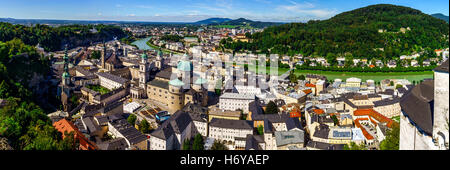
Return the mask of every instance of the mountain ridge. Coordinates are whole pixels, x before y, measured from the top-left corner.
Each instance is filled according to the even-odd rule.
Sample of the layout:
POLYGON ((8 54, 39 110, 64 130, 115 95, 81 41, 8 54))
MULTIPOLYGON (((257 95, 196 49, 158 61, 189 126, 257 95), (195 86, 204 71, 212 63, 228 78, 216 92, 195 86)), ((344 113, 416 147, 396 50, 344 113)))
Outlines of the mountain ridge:
POLYGON ((447 22, 448 24, 449 22, 449 16, 447 16, 441 13, 434 13, 436 14, 432 14, 430 15, 436 18, 441 19, 447 22))

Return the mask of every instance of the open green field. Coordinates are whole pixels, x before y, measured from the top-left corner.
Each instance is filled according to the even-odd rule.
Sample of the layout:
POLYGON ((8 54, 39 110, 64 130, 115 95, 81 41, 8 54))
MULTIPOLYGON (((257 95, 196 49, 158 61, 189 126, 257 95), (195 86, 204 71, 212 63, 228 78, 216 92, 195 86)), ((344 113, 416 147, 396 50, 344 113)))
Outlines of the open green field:
POLYGON ((106 94, 110 92, 110 90, 99 85, 88 85, 87 88, 88 88, 95 91, 100 93, 101 95, 106 94))
MULTIPOLYGON (((340 79, 344 80, 351 77, 356 77, 362 79, 362 81, 373 80, 377 82, 386 79, 406 79, 410 81, 410 82, 414 81, 418 82, 421 80, 429 78, 433 78, 433 71, 415 72, 379 72, 375 73, 353 72, 340 72, 326 71, 304 70, 295 70, 294 72, 297 76, 303 74, 303 75, 310 74, 315 74, 322 75, 326 76, 329 80, 340 79)), ((278 68, 278 75, 281 75, 290 70, 286 68, 278 68)), ((249 70, 256 72, 257 67, 253 66, 248 66, 249 70)), ((266 73, 269 74, 270 72, 270 67, 266 67, 266 73)), ((257 71, 260 72, 262 71, 257 71)))
POLYGON ((415 82, 428 78, 433 78, 433 72, 431 71, 419 72, 379 72, 375 73, 353 72, 341 72, 323 71, 301 70, 295 70, 295 74, 297 75, 304 74, 317 74, 326 76, 329 80, 340 79, 344 80, 351 77, 356 77, 362 79, 362 81, 365 81, 370 79, 375 81, 377 82, 386 79, 406 79, 412 82, 413 81, 417 81, 415 82))

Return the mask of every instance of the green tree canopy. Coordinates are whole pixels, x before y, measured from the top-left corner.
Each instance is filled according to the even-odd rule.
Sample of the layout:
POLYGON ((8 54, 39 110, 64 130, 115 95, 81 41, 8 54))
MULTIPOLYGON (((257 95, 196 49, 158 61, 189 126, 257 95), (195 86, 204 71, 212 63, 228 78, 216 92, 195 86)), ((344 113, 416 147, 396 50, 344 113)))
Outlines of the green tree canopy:
POLYGON ((137 118, 136 115, 132 114, 130 114, 128 118, 127 119, 127 120, 130 124, 134 126, 136 123, 137 118))
POLYGON ((225 145, 225 144, 219 141, 215 140, 211 148, 211 150, 228 150, 228 149, 225 145))
POLYGON ((267 104, 266 109, 264 113, 267 114, 277 114, 279 113, 279 109, 275 103, 276 102, 271 101, 267 104))
POLYGON ((400 126, 397 124, 393 124, 393 127, 386 132, 386 137, 380 144, 380 149, 383 150, 399 150, 400 131, 400 126))
POLYGON ((192 148, 194 150, 204 150, 204 145, 203 136, 202 138, 201 134, 197 134, 194 138, 194 140, 192 148))
POLYGON ((150 130, 150 125, 148 121, 145 119, 144 118, 141 122, 141 123, 139 127, 140 131, 143 133, 149 133, 151 129, 150 130))

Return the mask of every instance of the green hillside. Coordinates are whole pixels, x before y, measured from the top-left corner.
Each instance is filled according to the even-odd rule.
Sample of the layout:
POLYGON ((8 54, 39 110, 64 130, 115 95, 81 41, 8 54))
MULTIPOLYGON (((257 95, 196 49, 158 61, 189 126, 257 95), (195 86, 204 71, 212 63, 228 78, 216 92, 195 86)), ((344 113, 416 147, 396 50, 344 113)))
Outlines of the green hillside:
POLYGON ((414 9, 407 7, 383 4, 366 7, 339 14, 327 20, 319 21, 310 21, 307 23, 293 23, 270 27, 259 33, 255 33, 250 37, 254 40, 249 43, 240 42, 234 43, 226 43, 223 47, 237 51, 242 51, 247 50, 252 52, 286 54, 292 55, 297 54, 302 54, 306 56, 345 56, 349 55, 355 58, 378 58, 386 60, 403 55, 412 53, 416 51, 420 51, 445 48, 449 46, 448 42, 449 26, 445 21, 438 19, 414 9))

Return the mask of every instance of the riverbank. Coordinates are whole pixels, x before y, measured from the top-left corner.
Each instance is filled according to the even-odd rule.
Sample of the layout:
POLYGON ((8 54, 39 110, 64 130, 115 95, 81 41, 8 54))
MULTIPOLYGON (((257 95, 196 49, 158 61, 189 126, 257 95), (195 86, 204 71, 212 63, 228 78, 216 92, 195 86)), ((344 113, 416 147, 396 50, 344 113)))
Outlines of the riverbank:
POLYGON ((163 51, 165 53, 166 53, 181 54, 182 54, 182 53, 175 51, 170 50, 163 48, 160 47, 152 44, 152 43, 149 42, 151 41, 147 41, 146 44, 152 48, 155 49, 163 51))

